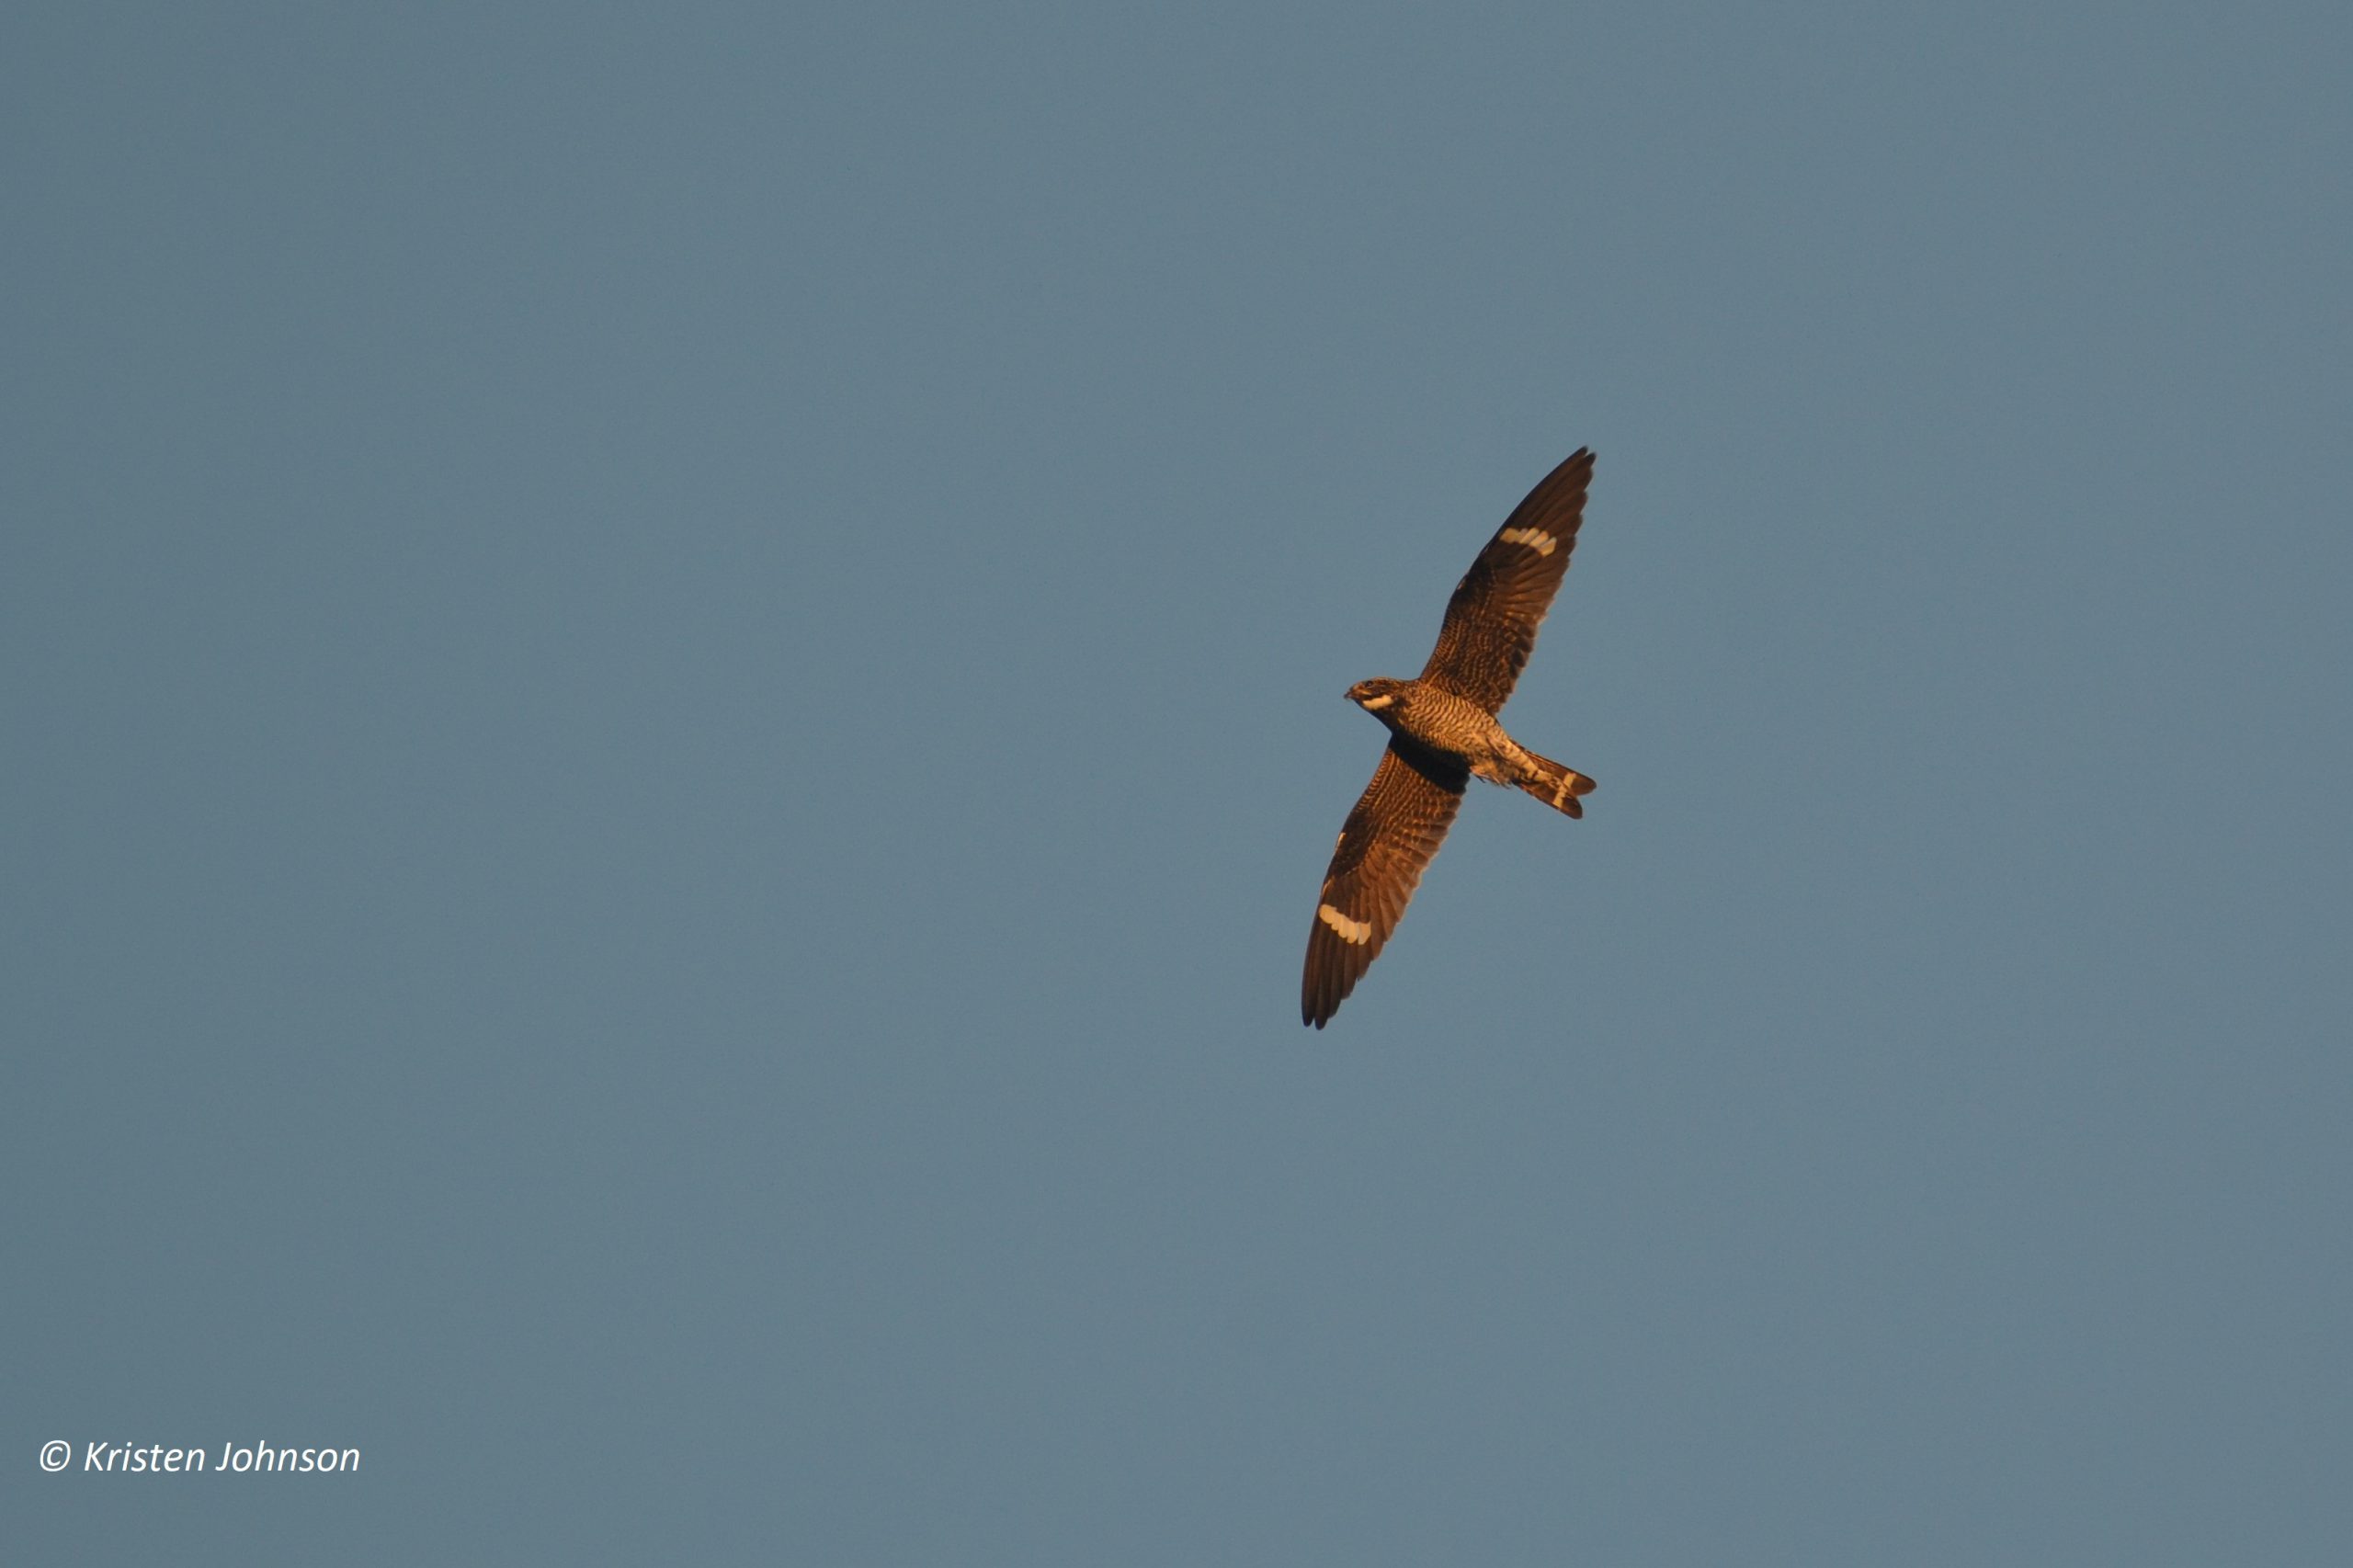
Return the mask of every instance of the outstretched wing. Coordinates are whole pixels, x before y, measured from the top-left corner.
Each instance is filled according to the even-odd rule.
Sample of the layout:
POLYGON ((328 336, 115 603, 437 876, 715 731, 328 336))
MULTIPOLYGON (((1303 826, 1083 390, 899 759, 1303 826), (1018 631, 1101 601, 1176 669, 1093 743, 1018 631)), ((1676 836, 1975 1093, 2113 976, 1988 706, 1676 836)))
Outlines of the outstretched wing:
POLYGON ((1582 449, 1553 470, 1525 498, 1483 550, 1450 597, 1438 643, 1420 678, 1496 712, 1506 700, 1533 648, 1542 620, 1563 580, 1574 546, 1593 466, 1592 452, 1582 449))
POLYGON ((1324 883, 1307 951, 1302 984, 1302 1021, 1322 1028, 1378 954, 1401 918, 1425 869, 1438 849, 1460 804, 1469 777, 1464 764, 1394 739, 1346 821, 1324 883))

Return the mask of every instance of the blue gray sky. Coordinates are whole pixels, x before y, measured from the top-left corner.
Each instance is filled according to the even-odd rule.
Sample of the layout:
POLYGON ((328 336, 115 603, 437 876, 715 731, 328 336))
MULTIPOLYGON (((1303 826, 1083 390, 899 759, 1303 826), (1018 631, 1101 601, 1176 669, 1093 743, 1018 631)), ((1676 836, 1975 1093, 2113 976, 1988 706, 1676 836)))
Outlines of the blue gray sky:
POLYGON ((2337 1564, 2353 1558, 2353 1114, 2347 465, 2353 455, 2353 24, 2342 6, 14 6, 0 30, 7 279, 0 597, 7 1048, 0 1074, 7 1362, 0 1502, 20 1562, 2337 1564), (1581 824, 1482 789, 1385 955, 1327 1032, 1300 1028, 1297 975, 1324 860, 1382 738, 1342 690, 1420 667, 1452 580, 1529 483, 1585 444, 1600 459, 1576 566, 1506 717, 1524 740, 1600 779, 1581 824), (82 1474, 90 1443, 358 1447, 357 1476, 82 1474))

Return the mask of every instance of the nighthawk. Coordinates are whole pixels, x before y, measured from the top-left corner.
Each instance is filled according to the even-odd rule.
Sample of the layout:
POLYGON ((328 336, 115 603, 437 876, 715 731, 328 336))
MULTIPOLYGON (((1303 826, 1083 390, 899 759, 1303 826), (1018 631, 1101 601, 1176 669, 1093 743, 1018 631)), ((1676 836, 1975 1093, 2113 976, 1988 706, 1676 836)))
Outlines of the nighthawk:
POLYGON ((1302 997, 1302 1021, 1323 1028, 1381 951, 1451 824, 1471 777, 1518 788, 1571 817, 1583 816, 1579 798, 1595 788, 1592 778, 1519 746, 1495 719, 1531 653, 1540 626, 1569 565, 1593 469, 1591 451, 1582 449, 1553 470, 1525 498, 1484 547, 1450 597, 1436 647, 1419 678, 1363 680, 1346 694, 1392 732, 1389 746, 1339 835, 1321 891, 1306 956, 1302 997))

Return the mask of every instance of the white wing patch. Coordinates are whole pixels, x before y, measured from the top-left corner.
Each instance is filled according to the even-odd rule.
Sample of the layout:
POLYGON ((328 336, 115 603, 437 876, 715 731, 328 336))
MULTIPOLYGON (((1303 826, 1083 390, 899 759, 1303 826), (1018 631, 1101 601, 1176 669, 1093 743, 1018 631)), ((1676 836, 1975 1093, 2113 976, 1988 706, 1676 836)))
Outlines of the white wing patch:
POLYGON ((1342 939, 1353 945, 1361 945, 1369 941, 1373 929, 1370 922, 1353 920, 1327 903, 1319 904, 1318 918, 1333 929, 1342 939))
POLYGON ((1526 545, 1533 549, 1541 556, 1549 556, 1557 546, 1558 541, 1552 535, 1536 528, 1525 527, 1502 529, 1497 537, 1504 542, 1526 545))

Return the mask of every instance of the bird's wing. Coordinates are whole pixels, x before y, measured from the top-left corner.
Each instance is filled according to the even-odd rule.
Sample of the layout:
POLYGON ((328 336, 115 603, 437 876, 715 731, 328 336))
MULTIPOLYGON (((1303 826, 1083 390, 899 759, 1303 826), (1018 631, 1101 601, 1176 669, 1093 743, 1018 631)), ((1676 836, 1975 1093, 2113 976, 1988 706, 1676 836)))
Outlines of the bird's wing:
POLYGON ((1302 985, 1302 1021, 1322 1028, 1383 947, 1403 915, 1425 869, 1438 851, 1460 804, 1469 777, 1465 764, 1394 739, 1346 821, 1323 884, 1306 956, 1302 985))
POLYGON ((1553 470, 1524 499, 1483 550, 1450 597, 1438 642, 1421 678, 1495 712, 1506 702, 1532 650, 1542 620, 1563 580, 1574 546, 1593 466, 1592 452, 1582 449, 1553 470))

